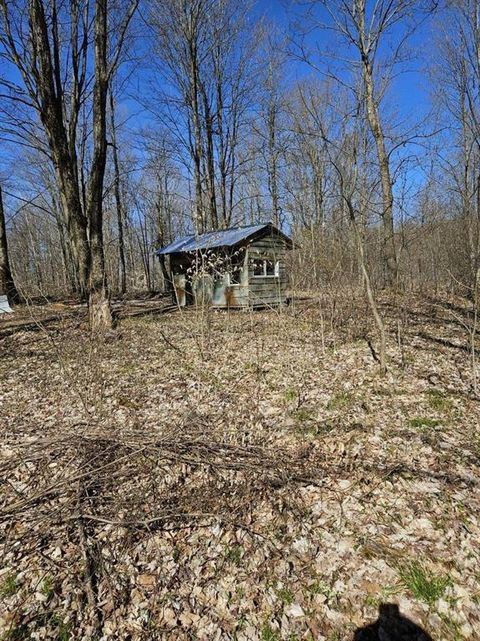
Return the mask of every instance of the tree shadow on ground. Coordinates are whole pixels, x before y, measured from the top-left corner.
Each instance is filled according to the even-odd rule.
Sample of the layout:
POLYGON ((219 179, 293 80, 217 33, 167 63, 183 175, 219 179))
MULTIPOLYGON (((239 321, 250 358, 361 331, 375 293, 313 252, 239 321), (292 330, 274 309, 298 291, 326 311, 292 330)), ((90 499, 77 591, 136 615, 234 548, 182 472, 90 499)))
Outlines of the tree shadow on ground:
POLYGON ((374 622, 356 630, 354 634, 353 641, 433 641, 432 637, 422 628, 405 616, 401 614, 397 604, 385 603, 379 605, 379 614, 378 619, 374 622))

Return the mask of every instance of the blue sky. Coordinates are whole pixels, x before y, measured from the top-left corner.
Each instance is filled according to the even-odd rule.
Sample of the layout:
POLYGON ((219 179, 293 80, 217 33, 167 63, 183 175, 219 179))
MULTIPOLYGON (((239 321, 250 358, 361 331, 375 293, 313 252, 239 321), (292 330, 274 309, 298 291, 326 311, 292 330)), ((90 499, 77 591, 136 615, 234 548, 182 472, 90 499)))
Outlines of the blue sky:
MULTIPOLYGON (((420 118, 427 113, 430 108, 430 89, 424 69, 427 61, 432 52, 432 18, 424 20, 424 16, 417 12, 416 20, 421 24, 409 40, 412 57, 392 86, 388 96, 388 101, 392 107, 398 108, 405 116, 413 116, 420 118)), ((289 28, 301 15, 301 9, 295 0, 257 0, 255 12, 276 24, 281 31, 287 32, 289 28)), ((309 44, 313 47, 317 46, 321 48, 334 47, 341 56, 346 52, 346 48, 339 48, 332 33, 315 31, 309 40, 309 44)), ((316 73, 305 64, 290 61, 290 72, 294 78, 316 73)), ((324 11, 325 21, 330 20, 324 11)))
MULTIPOLYGON (((419 11, 412 16, 412 20, 417 26, 408 40, 408 61, 397 68, 397 73, 384 98, 382 115, 388 130, 390 124, 399 124, 397 132, 404 132, 419 125, 423 132, 432 130, 435 126, 431 117, 432 106, 431 99, 431 84, 426 72, 429 60, 434 53, 434 17, 427 17, 419 11)), ((276 24, 281 31, 292 33, 292 26, 297 21, 303 27, 301 3, 291 0, 258 0, 255 11, 276 24)), ((308 46, 320 53, 317 59, 319 69, 329 66, 329 56, 321 56, 331 50, 341 58, 351 56, 357 58, 356 52, 350 52, 343 42, 332 31, 316 30, 306 40, 308 46)), ((411 203, 425 182, 424 166, 428 166, 428 162, 424 162, 425 149, 418 145, 413 144, 403 149, 398 153, 412 158, 408 174, 406 202, 411 203)), ((293 81, 306 76, 322 76, 320 72, 305 64, 294 60, 290 60, 288 77, 293 81)), ((396 29, 386 38, 384 51, 380 50, 381 56, 388 52, 390 43, 396 41, 400 34, 400 29, 396 29)), ((331 19, 326 11, 317 8, 316 13, 320 21, 330 24, 331 19)), ((345 67, 335 71, 343 78, 347 78, 345 67)), ((405 185, 396 184, 395 189, 398 197, 405 185)))
MULTIPOLYGON (((431 21, 427 20, 416 32, 409 41, 414 56, 406 66, 404 72, 398 76, 387 96, 387 101, 390 106, 397 109, 405 116, 414 116, 419 119, 428 112, 430 105, 430 91, 429 84, 423 69, 432 49, 432 30, 431 21)), ((287 33, 291 24, 301 15, 299 5, 295 0, 257 0, 254 4, 254 13, 265 18, 275 24, 280 33, 287 33)), ((322 49, 333 48, 341 55, 346 55, 346 50, 338 47, 332 34, 313 32, 308 42, 311 47, 318 46, 322 49)), ((291 59, 287 62, 288 69, 287 76, 292 80, 309 75, 316 75, 315 71, 307 65, 291 59)), ((17 74, 10 68, 7 72, 7 78, 18 78, 17 74)), ((5 75, 6 67, 1 72, 5 75)))
MULTIPOLYGON (((403 124, 421 121, 430 110, 430 89, 428 80, 424 70, 425 64, 432 52, 432 29, 431 22, 426 20, 410 39, 412 57, 392 84, 385 99, 385 117, 391 117, 403 121, 403 124)), ((291 33, 290 27, 301 15, 299 4, 291 0, 258 0, 254 5, 254 13, 273 23, 280 33, 291 33)), ((123 96, 119 116, 129 117, 129 126, 133 131, 148 123, 150 117, 134 99, 123 96)), ((337 42, 331 31, 316 31, 309 36, 307 43, 313 48, 317 47, 322 52, 329 50, 335 51, 340 56, 348 56, 349 52, 344 45, 337 42)), ((287 83, 306 76, 322 75, 317 71, 307 65, 290 58, 287 64, 286 77, 287 83)), ((412 169, 411 182, 421 184, 422 178, 420 170, 412 169)), ((327 65, 328 58, 318 60, 320 67, 327 65)), ((141 88, 141 76, 135 79, 135 85, 141 88)), ((5 155, 5 148, 1 140, 2 154, 5 155)), ((418 22, 422 19, 418 14, 418 22)))

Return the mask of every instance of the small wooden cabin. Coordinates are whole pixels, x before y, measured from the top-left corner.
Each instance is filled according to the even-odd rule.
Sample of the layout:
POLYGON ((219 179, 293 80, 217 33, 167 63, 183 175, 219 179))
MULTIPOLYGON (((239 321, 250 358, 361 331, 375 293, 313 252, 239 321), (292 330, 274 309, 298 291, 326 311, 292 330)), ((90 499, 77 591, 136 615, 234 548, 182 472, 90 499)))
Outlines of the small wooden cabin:
POLYGON ((180 307, 198 303, 206 303, 219 308, 234 308, 276 306, 286 302, 287 277, 285 263, 286 251, 293 248, 292 240, 271 224, 270 223, 222 230, 196 235, 192 234, 178 239, 156 252, 159 257, 169 257, 167 271, 170 275, 174 300, 180 307))

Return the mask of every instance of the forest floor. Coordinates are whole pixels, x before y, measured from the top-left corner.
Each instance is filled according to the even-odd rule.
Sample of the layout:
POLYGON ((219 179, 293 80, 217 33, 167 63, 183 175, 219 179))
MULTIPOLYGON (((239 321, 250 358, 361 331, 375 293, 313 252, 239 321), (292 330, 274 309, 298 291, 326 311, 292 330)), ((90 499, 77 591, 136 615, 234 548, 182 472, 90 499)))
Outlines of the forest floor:
POLYGON ((271 641, 382 639, 428 639, 420 636, 392 636, 401 619, 381 604, 396 603, 402 613, 437 641, 480 639, 480 405, 474 390, 467 328, 471 322, 465 300, 412 298, 399 306, 389 299, 381 302, 389 333, 387 376, 381 377, 375 360, 376 338, 365 303, 353 297, 293 306, 280 311, 226 313, 196 310, 127 318, 103 341, 91 340, 77 314, 59 315, 57 323, 41 324, 49 309, 39 310, 35 326, 15 329, 0 335, 0 639, 208 640, 271 641), (354 633, 377 619, 381 607, 383 615, 378 626, 354 633))

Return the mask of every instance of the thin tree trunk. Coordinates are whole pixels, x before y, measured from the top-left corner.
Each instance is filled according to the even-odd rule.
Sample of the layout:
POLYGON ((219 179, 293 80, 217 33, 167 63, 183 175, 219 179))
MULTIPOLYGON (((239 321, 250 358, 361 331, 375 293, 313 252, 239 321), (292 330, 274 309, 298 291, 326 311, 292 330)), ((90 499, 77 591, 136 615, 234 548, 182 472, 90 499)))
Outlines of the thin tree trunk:
POLYGON ((52 201, 53 211, 57 225, 62 254, 62 260, 64 268, 65 278, 65 284, 69 294, 71 295, 79 292, 79 285, 77 275, 77 266, 72 251, 72 247, 69 241, 68 234, 66 227, 66 217, 58 200, 57 191, 53 185, 49 181, 48 187, 52 201))
POLYGON ((90 253, 88 244, 87 223, 80 197, 77 162, 74 143, 68 137, 64 119, 63 90, 61 84, 58 54, 58 26, 56 22, 56 15, 52 16, 53 44, 51 48, 48 23, 43 3, 39 0, 32 0, 29 9, 31 40, 34 62, 35 88, 28 80, 27 85, 35 101, 41 100, 39 113, 50 147, 60 192, 62 206, 75 260, 80 294, 86 296, 90 266, 90 253))
POLYGON ((379 113, 378 103, 375 97, 374 77, 371 57, 370 33, 367 37, 365 22, 366 6, 365 0, 355 0, 355 9, 358 14, 358 30, 359 40, 358 44, 362 62, 362 73, 365 91, 367 121, 375 141, 380 174, 383 206, 382 216, 383 230, 383 257, 385 268, 386 284, 390 287, 396 286, 398 278, 398 264, 394 230, 393 205, 394 201, 389 157, 386 150, 385 137, 379 113))
POLYGON ((269 161, 269 168, 268 175, 271 198, 272 210, 272 221, 274 226, 280 229, 280 211, 278 189, 278 175, 277 166, 276 143, 276 116, 274 104, 269 106, 268 121, 268 139, 269 161))
MULTIPOLYGON (((342 171, 335 162, 331 160, 333 165, 337 173, 340 184, 340 193, 342 200, 343 206, 346 207, 349 221, 353 230, 357 255, 369 305, 376 325, 379 333, 380 341, 380 353, 379 362, 381 375, 386 374, 386 335, 385 326, 377 305, 375 298, 368 268, 366 262, 362 235, 359 228, 353 197, 353 193, 348 193, 346 189, 344 177, 342 171)), ((356 164, 356 152, 353 161, 354 167, 356 164)), ((363 192, 360 197, 361 204, 363 200, 363 192)), ((355 168, 355 175, 357 173, 355 168)))
POLYGON ((117 214, 118 240, 119 252, 120 284, 119 290, 122 295, 126 293, 126 264, 124 238, 124 212, 121 193, 120 167, 118 153, 115 122, 115 109, 113 93, 114 92, 110 91, 110 103, 111 131, 113 152, 114 178, 114 192, 117 214))
POLYGON ((21 300, 15 285, 11 270, 8 251, 5 215, 4 211, 2 190, 0 184, 0 295, 6 295, 9 303, 12 304, 17 303, 21 300))
POLYGON ((217 112, 218 159, 220 203, 222 224, 225 228, 229 226, 228 224, 230 216, 227 215, 227 182, 226 153, 225 138, 223 122, 223 94, 222 85, 218 69, 216 69, 216 90, 217 112))
POLYGON ((91 268, 89 282, 89 304, 90 326, 93 333, 102 332, 112 327, 112 318, 105 271, 103 237, 103 189, 106 161, 107 142, 106 135, 106 113, 108 82, 107 49, 107 0, 96 0, 94 45, 95 55, 95 83, 93 93, 93 157, 89 183, 87 217, 90 223, 91 268))
MULTIPOLYGON (((69 294, 73 294, 77 289, 76 275, 73 263, 73 258, 67 241, 65 237, 65 232, 63 222, 56 211, 55 215, 62 254, 62 259, 65 275, 65 284, 69 294)), ((54 203, 54 207, 56 210, 56 206, 54 203)))
POLYGON ((370 61, 364 60, 363 69, 366 92, 367 119, 375 141, 380 172, 383 206, 382 216, 383 228, 383 255, 386 271, 386 282, 388 286, 393 287, 397 284, 398 270, 397 255, 394 231, 393 204, 393 193, 389 159, 386 151, 384 134, 378 111, 378 106, 374 97, 373 76, 370 61))
POLYGON ((352 223, 360 266, 368 301, 379 333, 380 341, 380 354, 379 358, 380 372, 383 376, 386 372, 386 337, 385 326, 379 312, 373 291, 370 276, 366 264, 362 237, 358 229, 357 223, 353 219, 352 223))
POLYGON ((210 225, 213 230, 218 229, 218 218, 215 188, 215 176, 214 153, 213 130, 213 120, 207 94, 202 84, 202 93, 204 114, 206 145, 205 154, 206 174, 208 193, 208 202, 210 225))
POLYGON ((194 167, 195 193, 195 222, 196 232, 199 234, 205 232, 205 224, 203 208, 202 179, 202 163, 203 151, 200 118, 198 94, 198 74, 195 44, 190 42, 190 69, 191 105, 193 118, 194 138, 194 151, 193 155, 194 167))

